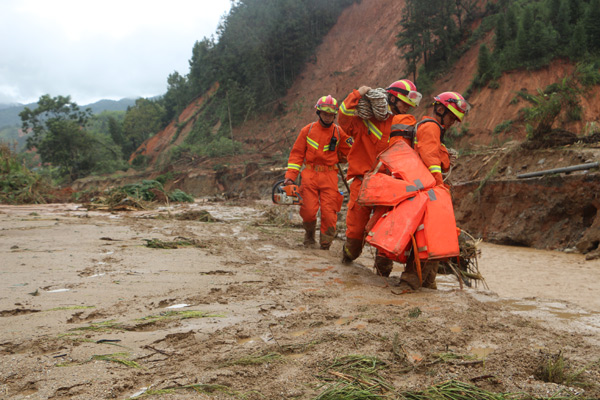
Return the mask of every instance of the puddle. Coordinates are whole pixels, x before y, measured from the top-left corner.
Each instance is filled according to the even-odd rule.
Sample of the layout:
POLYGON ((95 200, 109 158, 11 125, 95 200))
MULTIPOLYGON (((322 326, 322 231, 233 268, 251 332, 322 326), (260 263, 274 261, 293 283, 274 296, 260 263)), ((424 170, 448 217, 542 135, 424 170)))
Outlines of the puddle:
POLYGON ((261 338, 259 337, 248 337, 250 338, 245 338, 239 339, 235 342, 239 345, 244 345, 250 343, 256 343, 261 341, 261 338))
POLYGON ((339 319, 335 321, 335 325, 342 326, 340 325, 345 325, 351 322, 354 318, 355 317, 351 316, 349 317, 344 317, 339 319))
POLYGON ((298 337, 306 335, 312 331, 309 329, 304 329, 306 330, 301 330, 293 332, 290 333, 290 336, 293 337, 298 337))
MULTIPOLYGON (((367 302, 367 304, 376 305, 403 305, 407 303, 407 301, 406 300, 396 299, 372 299, 367 302)), ((361 297, 355 297, 358 298, 363 298, 361 297)))
POLYGON ((290 359, 295 360, 297 360, 302 358, 307 354, 301 353, 294 353, 292 354, 288 354, 283 357, 290 359))
POLYGON ((507 306, 509 308, 514 311, 532 311, 538 309, 537 305, 531 304, 524 304, 522 300, 518 300, 506 299, 508 300, 503 300, 498 302, 499 304, 507 306))
POLYGON ((470 349, 470 354, 474 355, 475 356, 479 359, 485 359, 488 355, 494 351, 494 349, 487 347, 475 347, 470 349))
POLYGON ((560 319, 570 321, 577 321, 596 313, 590 313, 583 311, 569 311, 565 305, 556 305, 556 303, 546 304, 533 304, 529 303, 524 300, 506 299, 498 302, 513 311, 520 312, 532 312, 536 314, 544 313, 548 313, 560 319))
POLYGON ((330 270, 334 269, 334 266, 327 266, 329 267, 321 268, 311 268, 305 269, 306 272, 323 273, 330 270))
POLYGON ((581 318, 586 315, 580 313, 576 313, 562 312, 549 310, 553 315, 561 319, 570 320, 576 320, 581 318))

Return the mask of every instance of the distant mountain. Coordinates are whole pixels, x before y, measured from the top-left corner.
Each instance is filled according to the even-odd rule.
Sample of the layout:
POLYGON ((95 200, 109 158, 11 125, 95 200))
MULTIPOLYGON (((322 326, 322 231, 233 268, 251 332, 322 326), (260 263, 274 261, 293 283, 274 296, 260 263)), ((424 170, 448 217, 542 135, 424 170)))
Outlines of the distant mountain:
POLYGON ((125 111, 129 107, 135 105, 136 99, 129 98, 125 98, 117 101, 113 100, 101 100, 97 102, 83 106, 79 107, 83 109, 87 108, 91 108, 93 114, 98 114, 104 111, 125 111))
MULTIPOLYGON (((11 126, 20 125, 21 123, 19 113, 26 107, 33 109, 37 107, 37 103, 31 103, 29 104, 0 104, 0 128, 11 126)), ((130 98, 125 98, 117 101, 113 100, 103 100, 87 105, 79 105, 83 109, 90 107, 93 114, 98 114, 104 111, 125 111, 130 106, 136 105, 135 104, 136 99, 130 98)))

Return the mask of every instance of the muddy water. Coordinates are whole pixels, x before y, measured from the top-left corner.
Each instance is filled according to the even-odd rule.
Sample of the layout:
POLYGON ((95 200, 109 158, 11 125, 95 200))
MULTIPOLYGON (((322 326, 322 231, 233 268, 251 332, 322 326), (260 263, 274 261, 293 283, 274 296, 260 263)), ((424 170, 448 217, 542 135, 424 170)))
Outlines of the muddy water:
POLYGON ((495 292, 501 297, 526 299, 533 298, 541 300, 553 300, 566 301, 577 305, 589 311, 600 312, 600 260, 586 261, 584 256, 580 254, 568 254, 557 251, 548 251, 519 247, 503 246, 480 243, 481 255, 479 262, 479 267, 491 291, 495 292))

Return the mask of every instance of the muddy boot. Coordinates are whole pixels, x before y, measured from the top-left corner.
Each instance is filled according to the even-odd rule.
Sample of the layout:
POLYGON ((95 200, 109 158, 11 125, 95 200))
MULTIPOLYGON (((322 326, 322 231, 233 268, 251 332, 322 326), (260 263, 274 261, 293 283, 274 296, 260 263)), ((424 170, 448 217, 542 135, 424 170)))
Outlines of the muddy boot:
POLYGON ((389 259, 379 255, 376 255, 375 260, 374 267, 376 270, 378 275, 385 277, 389 277, 393 269, 393 261, 389 259))
POLYGON ((399 295, 403 294, 412 293, 414 292, 414 289, 406 282, 401 281, 399 285, 392 288, 391 291, 394 294, 399 295))
POLYGON ((343 247, 343 254, 342 263, 347 264, 351 264, 353 260, 359 257, 362 251, 363 244, 363 240, 361 239, 346 238, 346 241, 343 247))
POLYGON ((303 242, 305 247, 311 247, 316 244, 315 235, 316 228, 316 224, 317 220, 310 222, 304 222, 302 223, 303 227, 305 230, 304 242, 303 242))
POLYGON ((439 261, 430 261, 424 263, 423 268, 423 282, 422 287, 432 289, 437 289, 437 285, 435 281, 439 267, 439 261))
POLYGON ((321 232, 320 235, 320 248, 323 250, 329 250, 330 247, 337 234, 337 233, 334 227, 329 227, 325 233, 321 232))
POLYGON ((400 279, 400 286, 403 286, 403 284, 413 290, 415 290, 421 287, 421 283, 419 279, 416 267, 414 260, 413 254, 411 253, 405 267, 405 269, 402 273, 400 279))

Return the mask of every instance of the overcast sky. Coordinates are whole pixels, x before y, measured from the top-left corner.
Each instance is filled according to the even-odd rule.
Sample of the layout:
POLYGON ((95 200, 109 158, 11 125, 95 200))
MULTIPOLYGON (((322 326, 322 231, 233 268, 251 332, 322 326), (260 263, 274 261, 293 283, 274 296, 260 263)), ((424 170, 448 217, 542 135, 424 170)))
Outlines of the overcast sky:
POLYGON ((85 105, 101 99, 117 100, 126 97, 148 97, 166 93, 168 75, 176 71, 183 75, 187 75, 194 42, 215 34, 221 18, 230 10, 231 0, 37 0, 0 0, 0 103, 29 103, 37 101, 42 94, 70 96, 78 105, 85 105))

